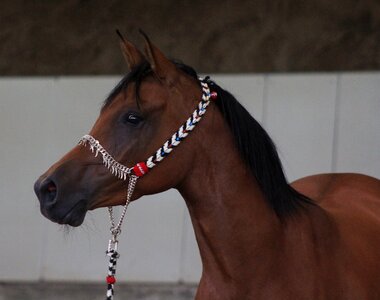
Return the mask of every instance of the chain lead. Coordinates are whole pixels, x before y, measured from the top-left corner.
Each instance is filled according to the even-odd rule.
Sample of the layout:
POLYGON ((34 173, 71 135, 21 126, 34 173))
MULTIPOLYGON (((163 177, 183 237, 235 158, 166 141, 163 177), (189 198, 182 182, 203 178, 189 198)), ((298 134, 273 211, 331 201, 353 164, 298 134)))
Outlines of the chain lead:
POLYGON ((106 279, 107 283, 107 287, 106 300, 112 300, 114 293, 114 284, 116 281, 115 276, 117 259, 119 258, 118 247, 118 237, 121 232, 121 227, 125 217, 128 206, 131 201, 132 196, 137 182, 138 177, 134 175, 129 175, 129 179, 126 196, 126 201, 118 223, 115 226, 115 219, 113 213, 113 207, 111 206, 108 207, 109 214, 111 227, 110 230, 112 237, 109 241, 108 248, 106 252, 107 256, 109 256, 109 262, 108 275, 106 279))
POLYGON ((117 236, 121 233, 121 227, 125 217, 127 209, 131 201, 132 195, 134 191, 137 181, 138 177, 134 175, 129 175, 129 179, 126 197, 126 202, 124 206, 118 223, 115 226, 115 219, 113 213, 113 207, 109 205, 108 209, 110 218, 110 225, 111 223, 110 231, 114 238, 117 240, 117 236))

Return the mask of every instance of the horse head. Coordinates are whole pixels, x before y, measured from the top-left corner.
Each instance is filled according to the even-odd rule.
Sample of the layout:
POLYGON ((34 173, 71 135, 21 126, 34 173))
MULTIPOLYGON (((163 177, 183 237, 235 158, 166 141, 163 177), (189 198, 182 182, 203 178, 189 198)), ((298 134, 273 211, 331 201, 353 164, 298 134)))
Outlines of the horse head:
MULTIPOLYGON (((103 150, 123 166, 133 166, 149 157, 167 141, 166 148, 173 146, 169 139, 195 109, 202 96, 202 89, 196 74, 190 67, 171 61, 143 34, 145 45, 144 54, 133 44, 121 36, 121 48, 130 70, 110 94, 103 106, 98 117, 89 134, 95 143, 101 144, 103 150)), ((126 183, 115 176, 105 167, 100 156, 95 157, 88 148, 78 144, 45 172, 36 182, 34 188, 40 202, 40 209, 44 216, 57 223, 78 226, 83 222, 86 212, 99 207, 121 205, 125 203, 125 193, 126 183)), ((195 156, 188 143, 184 143, 164 163, 139 180, 131 200, 135 200, 146 194, 158 193, 179 185, 190 169, 195 156)), ((202 130, 193 135, 191 147, 201 147, 202 130)), ((157 154, 151 164, 158 164, 157 154)))

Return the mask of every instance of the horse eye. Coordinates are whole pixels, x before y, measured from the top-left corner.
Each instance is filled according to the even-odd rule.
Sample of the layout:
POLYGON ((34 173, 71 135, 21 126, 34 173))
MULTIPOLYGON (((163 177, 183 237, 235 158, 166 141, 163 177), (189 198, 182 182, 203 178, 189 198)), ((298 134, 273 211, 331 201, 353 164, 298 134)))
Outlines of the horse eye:
POLYGON ((135 126, 137 126, 143 119, 142 117, 135 113, 128 113, 123 116, 122 121, 125 124, 129 124, 135 126))

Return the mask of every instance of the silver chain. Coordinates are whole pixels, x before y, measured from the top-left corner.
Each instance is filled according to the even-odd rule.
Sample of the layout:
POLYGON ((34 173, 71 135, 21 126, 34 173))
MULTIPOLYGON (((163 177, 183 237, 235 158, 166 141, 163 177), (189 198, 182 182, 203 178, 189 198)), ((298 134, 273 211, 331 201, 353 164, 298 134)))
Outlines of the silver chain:
POLYGON ((110 231, 113 237, 114 242, 118 241, 117 240, 117 236, 121 233, 121 227, 126 214, 127 208, 131 201, 132 195, 134 191, 137 181, 138 177, 134 175, 129 175, 129 179, 127 191, 126 196, 126 202, 124 206, 118 223, 115 226, 115 219, 113 213, 113 207, 111 206, 108 207, 109 214, 111 227, 110 226, 110 231))

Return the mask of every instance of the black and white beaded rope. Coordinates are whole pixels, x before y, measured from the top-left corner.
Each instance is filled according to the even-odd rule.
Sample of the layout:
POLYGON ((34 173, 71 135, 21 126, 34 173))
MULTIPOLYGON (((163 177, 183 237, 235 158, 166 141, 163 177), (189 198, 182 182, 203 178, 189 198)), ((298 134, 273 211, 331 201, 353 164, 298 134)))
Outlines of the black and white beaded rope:
POLYGON ((109 241, 108 247, 106 253, 109 258, 108 274, 106 278, 107 285, 106 300, 113 300, 114 290, 114 285, 116 281, 115 275, 116 271, 116 266, 117 260, 120 256, 118 252, 118 237, 121 232, 121 226, 123 222, 128 206, 131 200, 132 196, 138 177, 134 175, 129 175, 128 187, 127 189, 126 202, 124 206, 118 223, 116 224, 114 219, 113 212, 113 207, 109 206, 108 208, 110 220, 111 225, 110 230, 112 237, 109 241))
POLYGON ((97 157, 100 152, 103 163, 109 171, 123 181, 129 179, 128 183, 126 201, 118 223, 115 224, 112 206, 108 207, 111 224, 110 230, 112 237, 109 241, 108 249, 106 253, 109 258, 108 274, 106 279, 107 283, 107 287, 106 300, 112 300, 114 293, 114 285, 116 281, 115 277, 116 269, 116 263, 119 256, 117 251, 118 243, 117 237, 121 232, 121 227, 138 178, 144 175, 172 152, 173 148, 178 146, 189 134, 201 120, 211 100, 215 100, 218 95, 214 92, 210 92, 208 84, 208 77, 205 79, 199 78, 202 90, 202 98, 197 107, 192 114, 186 121, 157 151, 144 162, 137 163, 134 167, 130 168, 116 161, 108 151, 91 135, 85 135, 80 139, 79 144, 85 146, 88 144, 92 153, 97 157))
POLYGON ((208 106, 210 102, 210 98, 215 98, 216 94, 211 93, 207 83, 200 78, 200 82, 202 89, 202 99, 199 103, 197 108, 181 127, 180 127, 178 131, 173 134, 170 139, 167 140, 162 147, 157 150, 156 153, 147 159, 146 164, 149 169, 153 168, 158 163, 162 161, 173 149, 173 147, 177 147, 183 139, 185 139, 191 131, 192 131, 202 118, 205 113, 208 106))
POLYGON ((117 260, 119 257, 119 255, 116 249, 111 249, 107 250, 106 255, 109 256, 108 276, 107 275, 106 282, 107 280, 107 285, 106 300, 112 300, 114 295, 114 285, 116 281, 115 279, 116 267, 117 260))

